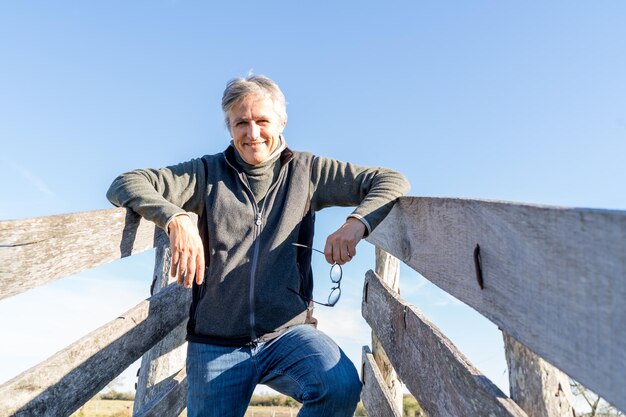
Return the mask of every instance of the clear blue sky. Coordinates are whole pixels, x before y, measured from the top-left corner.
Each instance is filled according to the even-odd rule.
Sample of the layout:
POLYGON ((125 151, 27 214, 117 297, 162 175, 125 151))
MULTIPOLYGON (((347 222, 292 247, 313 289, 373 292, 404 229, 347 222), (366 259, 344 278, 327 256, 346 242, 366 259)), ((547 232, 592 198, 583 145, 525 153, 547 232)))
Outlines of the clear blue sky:
MULTIPOLYGON (((626 3, 616 1, 528 3, 483 1, 469 2, 246 2, 210 4, 194 1, 4 2, 0 5, 0 220, 108 208, 105 192, 115 175, 134 168, 163 166, 225 149, 229 138, 223 125, 219 102, 226 81, 251 72, 268 75, 280 84, 287 97, 289 120, 285 134, 290 147, 357 163, 390 167, 405 173, 412 184, 411 195, 485 198, 582 207, 626 209, 626 3)), ((6 320, 0 332, 21 338, 19 343, 0 342, 0 369, 9 369, 0 379, 12 377, 22 363, 37 363, 44 345, 51 353, 131 306, 147 294, 152 259, 147 255, 137 260, 95 270, 0 303, 2 313, 27 309, 19 323, 6 320), (53 323, 41 323, 41 309, 60 312, 53 323), (67 321, 73 316, 92 317, 93 321, 70 326, 67 321), (116 289, 109 300, 104 295, 111 286, 116 289)), ((427 313, 495 383, 507 389, 498 331, 477 319, 475 313, 432 287, 410 270, 403 270, 403 294, 427 313)), ((359 318, 359 299, 363 273, 374 264, 368 243, 360 243, 360 257, 347 269, 355 284, 336 309, 319 312, 328 332, 347 344, 354 360, 359 360, 360 342, 369 338, 359 318)), ((344 218, 346 210, 331 210, 320 215, 317 246, 344 218)))

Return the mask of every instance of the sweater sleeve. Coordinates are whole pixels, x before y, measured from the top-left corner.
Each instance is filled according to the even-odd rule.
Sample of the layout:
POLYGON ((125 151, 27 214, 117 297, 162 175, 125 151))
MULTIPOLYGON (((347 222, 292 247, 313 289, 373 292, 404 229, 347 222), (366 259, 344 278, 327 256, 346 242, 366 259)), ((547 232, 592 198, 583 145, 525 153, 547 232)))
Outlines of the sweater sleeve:
POLYGON ((171 218, 176 215, 188 212, 194 212, 200 215, 203 208, 203 192, 206 188, 206 181, 203 161, 199 158, 175 165, 159 169, 139 169, 122 174, 115 179, 107 192, 107 197, 112 204, 130 208, 146 219, 152 221, 158 226, 164 229, 171 218))
POLYGON ((327 158, 317 157, 313 163, 311 179, 312 187, 311 205, 313 210, 317 211, 329 206, 356 206, 356 209, 347 217, 354 217, 360 220, 366 225, 368 235, 380 223, 389 212, 398 197, 407 193, 410 187, 408 182, 402 174, 386 168, 373 168, 360 166, 327 158))

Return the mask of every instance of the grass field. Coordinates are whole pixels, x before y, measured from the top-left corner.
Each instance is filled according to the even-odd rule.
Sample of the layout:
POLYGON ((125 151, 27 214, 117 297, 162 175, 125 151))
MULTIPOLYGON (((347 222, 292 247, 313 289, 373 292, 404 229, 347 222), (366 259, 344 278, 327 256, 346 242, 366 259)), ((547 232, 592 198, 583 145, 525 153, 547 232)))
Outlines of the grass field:
MULTIPOLYGON (((111 400, 105 400, 93 399, 88 402, 76 412, 71 415, 71 417, 129 417, 132 415, 133 401, 111 400)), ((272 407, 268 407, 250 406, 244 417, 296 417, 299 408, 280 407, 278 406, 272 407)), ((180 417, 186 417, 186 411, 184 411, 180 417)))
MULTIPOLYGON (((276 406, 249 406, 249 407, 244 417, 296 417, 298 412, 299 408, 295 408, 276 406)), ((187 417, 186 411, 185 411, 178 417, 187 417)))
POLYGON ((297 415, 299 408, 279 407, 266 407, 250 406, 246 412, 245 417, 294 417, 297 415))
POLYGON ((129 417, 132 415, 133 401, 113 400, 106 400, 92 399, 77 411, 70 416, 73 417, 129 417))

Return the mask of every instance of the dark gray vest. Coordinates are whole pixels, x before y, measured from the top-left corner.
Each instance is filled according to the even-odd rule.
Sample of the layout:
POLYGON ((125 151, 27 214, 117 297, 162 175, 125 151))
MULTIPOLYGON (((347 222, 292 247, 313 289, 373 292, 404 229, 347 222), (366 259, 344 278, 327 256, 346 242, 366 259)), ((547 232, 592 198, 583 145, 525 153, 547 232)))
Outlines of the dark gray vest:
POLYGON ((280 175, 261 202, 257 204, 248 185, 246 175, 235 160, 233 147, 229 147, 224 153, 202 157, 206 170, 207 186, 204 210, 199 219, 199 227, 205 250, 206 267, 204 283, 199 286, 194 283, 187 337, 189 341, 230 345, 243 345, 310 320, 307 298, 311 298, 313 285, 310 262, 311 251, 293 246, 292 242, 311 246, 313 238, 314 215, 310 210, 311 167, 314 159, 313 155, 285 149, 280 158, 281 168, 280 175))

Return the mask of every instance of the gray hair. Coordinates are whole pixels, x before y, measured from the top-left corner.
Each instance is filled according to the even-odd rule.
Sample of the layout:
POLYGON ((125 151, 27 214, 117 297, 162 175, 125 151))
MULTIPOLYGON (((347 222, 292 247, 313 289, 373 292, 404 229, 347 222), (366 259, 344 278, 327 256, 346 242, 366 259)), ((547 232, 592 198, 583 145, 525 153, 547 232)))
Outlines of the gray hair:
POLYGON ((273 102, 277 113, 284 124, 287 120, 285 96, 275 82, 266 76, 260 75, 253 75, 245 78, 237 78, 228 82, 223 94, 222 101, 222 109, 224 113, 226 126, 230 131, 229 118, 229 113, 232 108, 247 96, 252 95, 258 96, 264 98, 270 98, 273 102))

